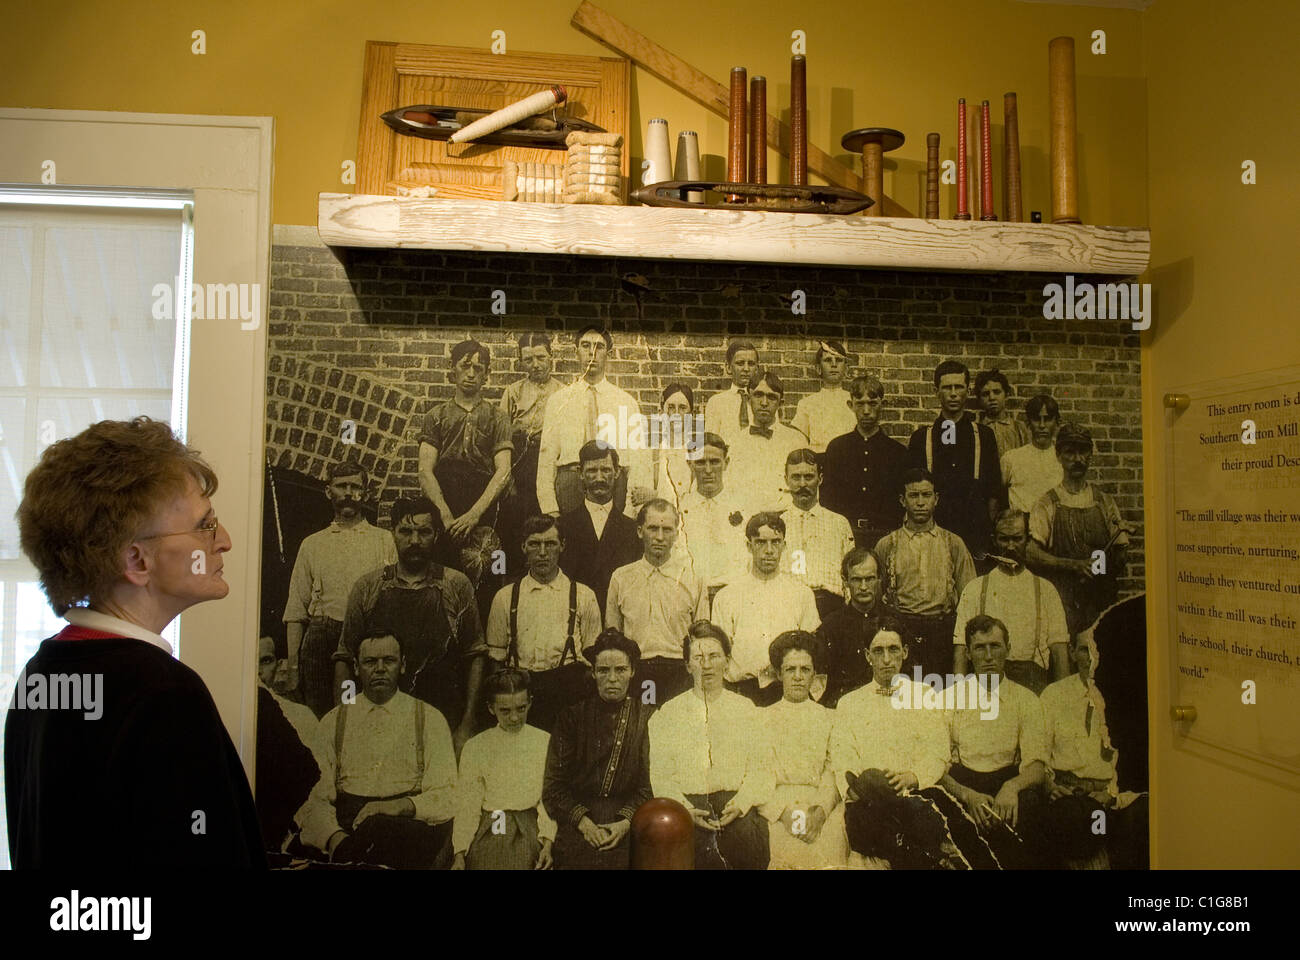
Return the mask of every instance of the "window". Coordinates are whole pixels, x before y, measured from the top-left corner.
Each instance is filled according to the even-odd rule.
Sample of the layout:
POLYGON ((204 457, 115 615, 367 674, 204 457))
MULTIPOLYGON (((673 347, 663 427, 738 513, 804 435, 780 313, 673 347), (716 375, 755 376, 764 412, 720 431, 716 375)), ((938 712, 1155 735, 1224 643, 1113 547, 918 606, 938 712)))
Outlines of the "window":
MULTIPOLYGON (((49 609, 32 566, 20 550, 15 514, 26 475, 50 443, 78 432, 95 421, 144 415, 168 421, 183 436, 192 268, 192 196, 187 192, 17 186, 0 185, 0 682, 0 706, 7 706, 12 681, 43 639, 58 631, 63 621, 49 609)), ((0 807, 0 866, 7 866, 8 854, 0 807)), ((178 650, 175 623, 167 636, 178 650)))

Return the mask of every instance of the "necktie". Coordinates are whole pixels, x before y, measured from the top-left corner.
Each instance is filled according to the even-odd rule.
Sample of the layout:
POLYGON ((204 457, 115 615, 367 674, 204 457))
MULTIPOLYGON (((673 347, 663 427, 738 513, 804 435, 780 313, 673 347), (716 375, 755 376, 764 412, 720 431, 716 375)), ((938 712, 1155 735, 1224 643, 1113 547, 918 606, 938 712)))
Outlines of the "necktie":
POLYGON ((773 435, 773 429, 755 426, 749 427, 749 434, 763 437, 766 439, 771 439, 773 435))
POLYGON ((740 400, 738 422, 740 427, 748 427, 750 422, 749 409, 749 398, 747 389, 740 389, 739 394, 740 400))
POLYGON ((587 384, 587 409, 585 439, 588 443, 598 437, 598 416, 596 390, 594 385, 587 384))

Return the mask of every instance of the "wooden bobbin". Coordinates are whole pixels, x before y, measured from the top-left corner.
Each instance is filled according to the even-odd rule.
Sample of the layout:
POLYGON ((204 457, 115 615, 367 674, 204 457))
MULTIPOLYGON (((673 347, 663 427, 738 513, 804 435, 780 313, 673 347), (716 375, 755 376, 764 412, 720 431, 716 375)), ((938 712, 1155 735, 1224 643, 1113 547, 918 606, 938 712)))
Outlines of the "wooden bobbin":
POLYGON ((896 149, 905 142, 903 133, 890 128, 862 128, 845 133, 840 142, 845 149, 861 153, 863 160, 863 187, 865 194, 873 200, 873 204, 864 211, 864 216, 883 216, 883 153, 896 149))
POLYGON ((1078 174, 1074 39, 1068 36, 1054 38, 1049 44, 1050 157, 1052 212, 1052 223, 1080 224, 1078 204, 1078 174))
POLYGON ((940 134, 936 132, 927 133, 927 157, 925 219, 938 219, 940 215, 939 199, 940 167, 939 151, 940 147, 940 134))
POLYGON ((766 78, 760 75, 752 77, 750 82, 749 125, 749 171, 748 182, 756 184, 767 184, 767 135, 766 78))
POLYGON ((633 817, 630 832, 630 868, 636 870, 692 870, 694 866, 694 824, 688 810, 678 802, 665 798, 654 798, 639 806, 633 817))

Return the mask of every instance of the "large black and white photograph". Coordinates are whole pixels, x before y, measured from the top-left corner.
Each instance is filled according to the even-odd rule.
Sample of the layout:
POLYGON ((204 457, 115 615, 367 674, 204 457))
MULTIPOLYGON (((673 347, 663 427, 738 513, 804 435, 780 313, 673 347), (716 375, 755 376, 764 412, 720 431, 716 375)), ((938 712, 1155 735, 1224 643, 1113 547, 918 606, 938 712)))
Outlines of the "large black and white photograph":
POLYGON ((326 868, 627 869, 636 812, 672 800, 697 869, 1121 869, 1147 866, 1147 754, 1140 405, 1136 334, 1046 319, 1037 279, 560 258, 535 271, 525 259, 281 245, 274 247, 270 310, 258 741, 258 808, 272 863, 326 868))

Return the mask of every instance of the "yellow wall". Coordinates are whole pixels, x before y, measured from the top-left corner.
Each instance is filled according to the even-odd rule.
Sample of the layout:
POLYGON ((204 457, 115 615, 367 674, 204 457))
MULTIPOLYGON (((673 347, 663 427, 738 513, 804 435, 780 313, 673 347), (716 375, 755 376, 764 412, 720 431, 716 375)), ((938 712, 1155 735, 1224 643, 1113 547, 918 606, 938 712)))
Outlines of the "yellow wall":
MULTIPOLYGON (((1299 77, 1292 40, 1300 31, 1300 5, 1257 0, 1225 5, 1217 0, 1181 0, 1177 3, 1157 2, 1144 16, 1149 102, 1150 219, 1156 306, 1152 331, 1145 337, 1143 354, 1148 545, 1162 544, 1166 535, 1163 394, 1173 388, 1215 378, 1300 363, 1294 292, 1297 225, 1300 221, 1300 189, 1295 178, 1300 135, 1293 117, 1299 77), (1252 187, 1241 184, 1241 162, 1255 160, 1259 182, 1252 187)), ((1152 661, 1154 841, 1158 867, 1300 867, 1300 794, 1172 747, 1167 619, 1163 586, 1169 573, 1161 549, 1147 550, 1152 661)))
MULTIPOLYGON (((994 162, 1000 161, 1001 94, 1019 93, 1025 210, 1047 210, 1047 40, 1059 34, 1077 38, 1082 215, 1090 222, 1141 226, 1146 220, 1145 83, 1141 68, 1141 15, 1131 11, 1019 3, 1012 0, 916 0, 889 4, 847 0, 827 3, 723 2, 601 0, 604 8, 723 82, 735 64, 768 76, 771 112, 788 104, 790 32, 801 28, 808 36, 810 139, 835 156, 842 133, 859 126, 895 126, 909 138, 886 173, 886 192, 918 213, 927 131, 941 131, 945 157, 954 156, 956 98, 989 99, 994 109, 994 162), (1089 33, 1106 30, 1107 55, 1089 54, 1089 33)), ((568 25, 579 0, 506 0, 478 3, 241 0, 212 4, 139 0, 100 0, 96 2, 13 5, 0 36, 0 106, 274 116, 276 123, 274 223, 315 224, 318 192, 352 190, 340 183, 340 163, 355 156, 364 41, 375 39, 488 48, 492 29, 506 29, 509 49, 608 56, 613 53, 568 25), (205 56, 190 53, 192 30, 206 30, 205 56)), ((694 129, 699 133, 708 176, 724 177, 725 122, 649 75, 633 69, 633 156, 639 156, 645 119, 666 116, 671 130, 694 129)), ((955 190, 948 186, 942 204, 946 216, 955 190)), ((770 178, 777 172, 775 152, 769 159, 770 178)))

